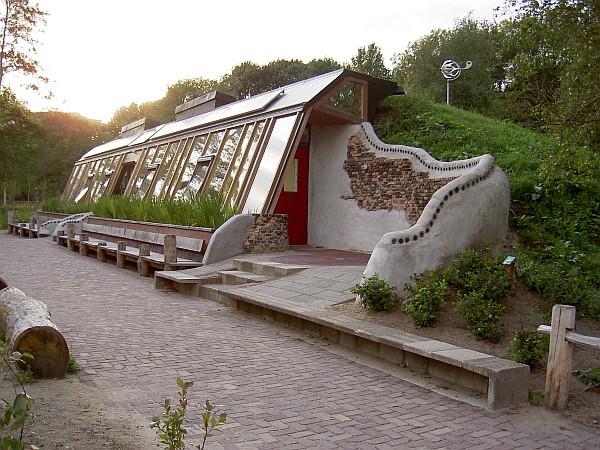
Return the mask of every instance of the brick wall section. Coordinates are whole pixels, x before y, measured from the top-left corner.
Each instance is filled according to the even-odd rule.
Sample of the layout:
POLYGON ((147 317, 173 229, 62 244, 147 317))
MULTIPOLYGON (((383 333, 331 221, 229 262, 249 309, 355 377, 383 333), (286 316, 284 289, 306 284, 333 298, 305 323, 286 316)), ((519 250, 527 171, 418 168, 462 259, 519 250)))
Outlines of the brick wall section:
POLYGON ((347 199, 354 199, 359 207, 370 211, 379 210, 403 210, 411 226, 415 224, 433 194, 437 190, 457 177, 430 179, 427 172, 421 172, 413 170, 411 161, 407 158, 395 159, 380 157, 376 157, 374 152, 370 152, 357 134, 350 138, 348 145, 347 159, 344 163, 344 167, 350 178, 353 195, 343 197, 347 199))
POLYGON ((287 251, 289 245, 288 232, 287 215, 263 214, 252 214, 255 218, 255 222, 250 231, 244 245, 244 253, 266 253, 287 251))

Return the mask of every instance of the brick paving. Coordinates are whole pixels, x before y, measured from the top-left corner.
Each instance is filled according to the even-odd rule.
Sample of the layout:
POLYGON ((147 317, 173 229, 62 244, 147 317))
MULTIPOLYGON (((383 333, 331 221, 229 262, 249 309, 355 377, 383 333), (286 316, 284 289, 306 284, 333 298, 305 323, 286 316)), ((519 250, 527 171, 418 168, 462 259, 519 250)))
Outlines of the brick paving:
MULTIPOLYGON (((362 449, 441 448, 507 449, 554 448, 585 449, 600 448, 600 431, 552 416, 538 409, 528 415, 518 411, 490 412, 435 393, 361 362, 360 357, 348 357, 333 351, 324 343, 273 323, 237 312, 208 301, 155 290, 151 279, 140 278, 136 273, 78 255, 51 243, 50 239, 25 239, 0 233, 0 275, 7 283, 48 304, 55 321, 66 337, 72 352, 83 369, 79 378, 102 388, 123 411, 136 411, 148 418, 159 411, 158 401, 176 393, 175 380, 178 376, 195 383, 190 395, 193 405, 200 405, 207 397, 230 415, 224 432, 211 439, 209 447, 213 449, 362 449)), ((192 443, 198 436, 199 429, 190 427, 192 443)), ((198 411, 192 408, 191 416, 193 421, 198 411)))

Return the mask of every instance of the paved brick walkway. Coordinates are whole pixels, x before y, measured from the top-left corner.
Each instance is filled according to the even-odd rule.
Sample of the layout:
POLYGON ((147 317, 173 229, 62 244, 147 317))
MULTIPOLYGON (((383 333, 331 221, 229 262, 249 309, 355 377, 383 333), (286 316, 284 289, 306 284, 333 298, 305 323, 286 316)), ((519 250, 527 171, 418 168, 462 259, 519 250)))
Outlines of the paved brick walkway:
POLYGON ((448 448, 504 449, 547 448, 589 449, 600 448, 600 432, 529 408, 507 412, 490 412, 437 394, 361 362, 361 356, 345 356, 322 342, 264 320, 242 314, 213 303, 155 290, 151 280, 70 252, 46 239, 23 239, 0 232, 0 275, 11 285, 48 304, 56 322, 66 336, 73 354, 83 369, 79 377, 100 387, 125 411, 135 410, 148 418, 157 412, 157 401, 175 393, 175 378, 179 376, 195 382, 190 400, 198 404, 208 397, 230 415, 223 435, 217 435, 209 442, 212 449, 344 448, 349 449, 448 448))

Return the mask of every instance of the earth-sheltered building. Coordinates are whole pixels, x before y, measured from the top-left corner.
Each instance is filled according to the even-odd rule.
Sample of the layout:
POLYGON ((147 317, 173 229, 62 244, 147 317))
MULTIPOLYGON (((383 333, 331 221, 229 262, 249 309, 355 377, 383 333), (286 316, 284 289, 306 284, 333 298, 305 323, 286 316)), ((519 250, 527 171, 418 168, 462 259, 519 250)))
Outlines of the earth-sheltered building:
POLYGON ((497 239, 506 235, 508 214, 508 181, 490 155, 454 162, 439 162, 421 149, 381 143, 370 124, 377 106, 386 96, 403 93, 395 83, 342 69, 238 101, 222 92, 214 92, 179 106, 174 122, 157 125, 143 119, 123 128, 121 137, 91 149, 76 162, 62 197, 75 200, 94 200, 107 195, 129 195, 143 198, 192 199, 201 193, 216 192, 239 213, 287 214, 289 243, 373 252, 366 274, 377 272, 400 289, 411 274, 440 265, 463 249, 484 241, 497 239))

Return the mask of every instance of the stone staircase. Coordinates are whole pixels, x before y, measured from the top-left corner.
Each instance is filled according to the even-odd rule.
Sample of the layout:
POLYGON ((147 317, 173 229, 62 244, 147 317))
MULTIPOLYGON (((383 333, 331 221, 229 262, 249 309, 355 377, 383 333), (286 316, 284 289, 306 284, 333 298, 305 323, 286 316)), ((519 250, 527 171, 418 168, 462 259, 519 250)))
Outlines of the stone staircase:
POLYGON ((269 261, 256 261, 241 259, 234 259, 231 267, 210 272, 198 271, 169 271, 155 272, 155 285, 156 289, 173 290, 188 295, 201 297, 219 302, 219 290, 224 286, 237 287, 257 283, 262 283, 297 273, 308 268, 305 266, 285 264, 269 261))

